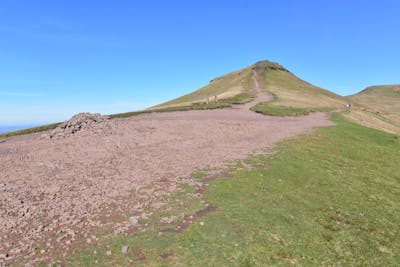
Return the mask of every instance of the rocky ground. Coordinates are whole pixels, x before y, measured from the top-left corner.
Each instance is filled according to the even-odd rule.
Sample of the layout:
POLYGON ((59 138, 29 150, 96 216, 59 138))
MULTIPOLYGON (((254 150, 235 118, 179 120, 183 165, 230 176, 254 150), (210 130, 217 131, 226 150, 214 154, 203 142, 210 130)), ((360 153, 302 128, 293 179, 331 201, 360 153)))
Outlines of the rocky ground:
MULTIPOLYGON (((139 230, 138 220, 147 216, 143 207, 150 205, 157 209, 163 206, 157 199, 177 191, 184 182, 201 187, 200 181, 189 178, 195 170, 206 168, 221 168, 230 162, 244 158, 251 153, 263 152, 277 142, 309 131, 313 128, 332 125, 328 114, 316 113, 302 117, 271 117, 257 114, 248 110, 254 104, 271 98, 260 91, 258 97, 251 103, 226 109, 145 114, 129 118, 110 120, 97 114, 80 114, 53 131, 45 134, 34 134, 10 138, 0 143, 0 262, 12 263, 19 259, 25 259, 32 263, 41 259, 50 259, 54 254, 66 256, 75 245, 83 242, 91 244, 99 240, 92 232, 102 227, 112 227, 116 234, 139 230)), ((256 89, 260 89, 255 79, 256 89)))

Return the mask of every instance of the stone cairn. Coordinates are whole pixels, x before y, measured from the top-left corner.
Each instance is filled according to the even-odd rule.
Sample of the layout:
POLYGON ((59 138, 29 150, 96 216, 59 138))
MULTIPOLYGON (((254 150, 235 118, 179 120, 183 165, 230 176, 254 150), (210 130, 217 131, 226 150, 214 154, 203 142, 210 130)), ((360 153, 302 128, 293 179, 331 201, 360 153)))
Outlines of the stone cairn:
POLYGON ((98 113, 80 113, 75 115, 70 119, 66 121, 60 125, 46 136, 51 139, 55 138, 66 137, 73 135, 79 132, 93 132, 100 125, 109 120, 109 116, 104 116, 98 113))

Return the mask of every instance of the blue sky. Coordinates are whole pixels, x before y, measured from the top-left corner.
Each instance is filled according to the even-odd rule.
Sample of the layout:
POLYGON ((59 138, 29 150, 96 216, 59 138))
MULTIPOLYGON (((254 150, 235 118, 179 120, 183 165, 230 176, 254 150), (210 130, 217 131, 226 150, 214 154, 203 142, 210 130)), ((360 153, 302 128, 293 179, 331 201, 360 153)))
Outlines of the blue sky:
POLYGON ((305 80, 343 95, 354 93, 369 85, 380 84, 400 83, 400 21, 398 17, 400 1, 337 0, 315 1, 310 0, 254 1, 235 0, 225 1, 120 1, 73 1, 18 1, 2 0, 0 7, 0 125, 11 124, 39 124, 64 120, 81 111, 112 113, 140 109, 181 95, 201 87, 214 77, 249 65, 264 59, 278 62, 305 80))

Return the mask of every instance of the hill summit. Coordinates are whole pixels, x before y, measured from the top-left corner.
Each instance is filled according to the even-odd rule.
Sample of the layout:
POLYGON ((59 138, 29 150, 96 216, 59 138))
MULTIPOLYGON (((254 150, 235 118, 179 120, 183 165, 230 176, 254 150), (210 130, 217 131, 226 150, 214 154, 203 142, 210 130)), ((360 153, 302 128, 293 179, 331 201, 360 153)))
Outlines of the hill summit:
POLYGON ((241 103, 249 101, 255 94, 252 78, 255 74, 257 79, 266 91, 275 96, 272 105, 301 108, 334 109, 341 107, 345 104, 346 100, 342 97, 331 92, 306 82, 302 80, 281 65, 267 60, 263 60, 245 68, 229 73, 211 80, 209 84, 191 93, 151 108, 156 109, 195 105, 206 102, 211 99, 217 99, 225 103, 230 104, 241 103))

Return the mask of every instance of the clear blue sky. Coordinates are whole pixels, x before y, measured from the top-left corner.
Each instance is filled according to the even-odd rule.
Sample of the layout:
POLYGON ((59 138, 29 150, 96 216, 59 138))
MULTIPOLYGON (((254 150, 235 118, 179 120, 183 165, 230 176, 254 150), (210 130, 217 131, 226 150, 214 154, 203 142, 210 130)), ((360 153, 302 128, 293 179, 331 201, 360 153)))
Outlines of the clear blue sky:
POLYGON ((80 111, 111 113, 140 109, 184 94, 200 87, 216 76, 241 68, 263 59, 279 62, 300 77, 310 82, 343 95, 354 93, 367 86, 377 84, 400 83, 400 1, 315 0, 249 1, 239 0, 215 1, 118 1, 74 1, 26 1, 2 0, 0 7, 0 124, 21 124, 44 123, 63 120, 80 111))

